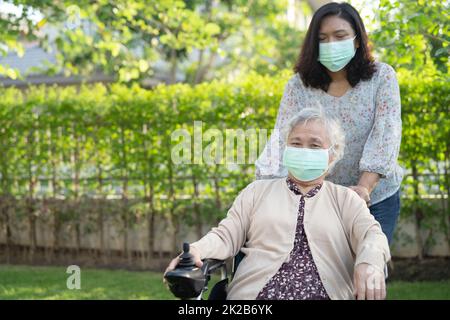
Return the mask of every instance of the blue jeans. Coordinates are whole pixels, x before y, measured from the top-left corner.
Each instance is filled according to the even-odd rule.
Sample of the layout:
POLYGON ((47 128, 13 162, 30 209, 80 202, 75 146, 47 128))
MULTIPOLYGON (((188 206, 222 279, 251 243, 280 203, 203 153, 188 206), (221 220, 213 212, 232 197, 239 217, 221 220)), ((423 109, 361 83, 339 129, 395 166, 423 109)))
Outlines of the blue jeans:
POLYGON ((383 231, 387 237, 389 244, 390 244, 393 237, 394 232, 397 221, 399 216, 400 210, 400 189, 395 194, 384 200, 369 207, 371 213, 380 224, 383 231))

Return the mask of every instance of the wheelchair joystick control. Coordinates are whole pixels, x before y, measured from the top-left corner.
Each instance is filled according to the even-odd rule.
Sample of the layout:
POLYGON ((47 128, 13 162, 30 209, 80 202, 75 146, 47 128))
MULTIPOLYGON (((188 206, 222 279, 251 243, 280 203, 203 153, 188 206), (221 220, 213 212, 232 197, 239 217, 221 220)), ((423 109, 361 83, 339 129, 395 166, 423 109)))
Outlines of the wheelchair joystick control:
POLYGON ((194 262, 192 254, 189 253, 190 249, 189 243, 185 242, 184 244, 183 242, 183 252, 180 257, 180 261, 177 266, 177 267, 188 268, 190 267, 193 268, 195 267, 195 262, 194 262))
POLYGON ((174 269, 166 273, 165 278, 169 286, 170 291, 177 297, 183 299, 193 299, 199 296, 204 288, 206 283, 206 277, 202 269, 196 266, 192 255, 189 251, 189 243, 184 242, 183 245, 183 252, 180 256, 180 261, 174 269))

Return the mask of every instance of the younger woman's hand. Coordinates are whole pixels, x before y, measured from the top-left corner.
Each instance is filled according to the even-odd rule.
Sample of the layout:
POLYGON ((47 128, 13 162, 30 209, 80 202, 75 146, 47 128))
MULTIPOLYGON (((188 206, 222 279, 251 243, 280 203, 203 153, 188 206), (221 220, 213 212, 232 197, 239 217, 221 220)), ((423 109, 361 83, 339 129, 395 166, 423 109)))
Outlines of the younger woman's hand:
POLYGON ((355 185, 357 186, 350 186, 349 188, 356 192, 366 203, 369 207, 370 203, 370 194, 369 190, 365 187, 360 185, 355 185))

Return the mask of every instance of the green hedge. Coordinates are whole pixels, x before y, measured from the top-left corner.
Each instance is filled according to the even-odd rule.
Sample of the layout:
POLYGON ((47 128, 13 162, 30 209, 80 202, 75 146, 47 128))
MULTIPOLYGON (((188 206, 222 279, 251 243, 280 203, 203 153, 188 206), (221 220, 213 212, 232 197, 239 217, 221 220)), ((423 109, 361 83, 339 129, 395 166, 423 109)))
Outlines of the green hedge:
MULTIPOLYGON (((198 234, 202 223, 214 221, 223 216, 237 192, 254 179, 254 168, 251 163, 232 167, 220 165, 175 165, 171 160, 171 150, 174 144, 171 137, 173 130, 183 128, 192 133, 194 121, 203 121, 203 132, 213 127, 222 130, 243 128, 272 129, 284 87, 289 76, 287 72, 273 78, 250 74, 244 79, 229 83, 225 81, 200 84, 194 87, 185 84, 161 85, 152 90, 115 84, 110 86, 100 84, 77 87, 31 87, 23 91, 13 88, 0 88, 0 171, 1 175, 0 192, 4 199, 11 197, 25 199, 27 204, 22 208, 23 215, 33 224, 37 206, 41 205, 41 199, 64 198, 77 202, 86 197, 104 198, 114 196, 123 200, 125 210, 121 215, 125 230, 132 225, 137 211, 149 216, 150 221, 154 215, 165 214, 178 231, 180 222, 199 226, 198 234), (131 198, 143 199, 137 204, 127 202, 131 198)), ((449 122, 448 111, 450 91, 448 84, 409 79, 401 82, 403 129, 403 138, 401 150, 401 164, 412 172, 414 176, 407 176, 403 193, 409 196, 403 214, 417 214, 418 210, 427 206, 420 197, 424 194, 448 194, 448 176, 443 173, 449 166, 449 122)), ((424 210, 442 216, 445 227, 448 220, 448 198, 442 209, 424 210)), ((2 222, 7 221, 5 204, 3 200, 2 222)), ((77 222, 77 213, 70 218, 77 222)), ((417 223, 426 224, 424 218, 417 223)))

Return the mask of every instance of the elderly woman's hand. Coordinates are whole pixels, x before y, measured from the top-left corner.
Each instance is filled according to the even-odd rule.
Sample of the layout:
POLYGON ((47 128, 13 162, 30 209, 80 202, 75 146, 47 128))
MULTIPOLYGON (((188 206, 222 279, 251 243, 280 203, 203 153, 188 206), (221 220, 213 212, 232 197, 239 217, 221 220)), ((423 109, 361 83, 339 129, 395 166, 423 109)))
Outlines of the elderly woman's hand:
MULTIPOLYGON (((202 267, 203 263, 200 258, 200 253, 196 248, 192 247, 189 248, 189 253, 192 254, 195 265, 200 268, 202 267)), ((164 273, 164 276, 168 272, 175 269, 180 260, 180 255, 173 259, 169 264, 164 273)), ((163 279, 164 283, 166 283, 166 281, 164 277, 163 279)))
POLYGON ((365 263, 361 263, 356 266, 354 273, 354 293, 355 297, 359 300, 380 300, 385 299, 386 295, 385 281, 384 272, 373 266, 369 264, 365 263))

